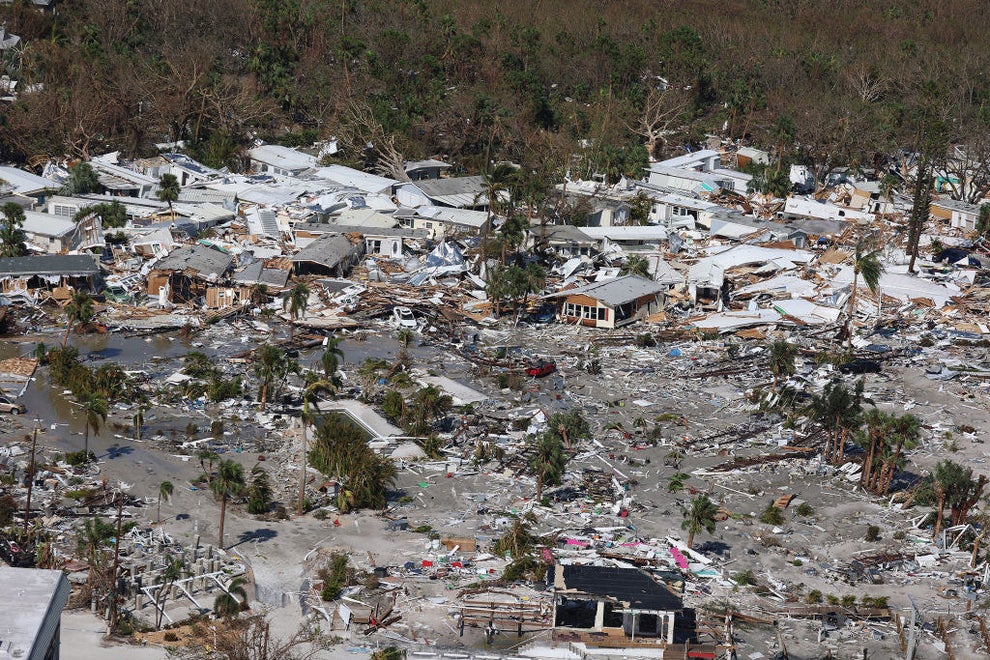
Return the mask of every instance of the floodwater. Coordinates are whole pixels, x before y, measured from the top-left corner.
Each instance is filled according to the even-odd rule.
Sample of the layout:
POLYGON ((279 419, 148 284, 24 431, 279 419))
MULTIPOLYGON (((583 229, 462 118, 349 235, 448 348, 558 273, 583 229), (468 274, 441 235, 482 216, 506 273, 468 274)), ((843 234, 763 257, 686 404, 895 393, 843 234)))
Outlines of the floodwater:
MULTIPOLYGON (((231 365, 228 361, 266 341, 277 341, 287 335, 277 324, 272 335, 248 334, 235 325, 220 324, 208 328, 191 338, 180 337, 178 331, 142 337, 116 333, 69 336, 69 344, 78 349, 81 359, 92 367, 106 361, 114 361, 127 371, 145 372, 154 386, 183 367, 182 358, 192 351, 204 352, 232 375, 250 370, 247 364, 231 365)), ((135 409, 126 402, 111 407, 111 416, 97 434, 90 432, 89 446, 107 471, 118 474, 118 478, 137 477, 134 470, 171 479, 193 478, 198 471, 198 461, 178 461, 147 441, 157 435, 186 438, 189 425, 197 427, 196 438, 207 437, 212 419, 201 407, 185 405, 154 407, 146 412, 142 441, 135 441, 130 426, 135 409)), ((46 369, 40 368, 20 399, 28 412, 13 419, 14 428, 4 434, 6 441, 19 440, 34 429, 36 423, 40 425, 39 445, 62 452, 82 450, 84 423, 78 405, 66 391, 49 383, 46 369)), ((394 330, 346 335, 340 345, 346 361, 341 366, 346 386, 357 384, 356 369, 367 357, 393 360, 399 349, 394 330)), ((56 331, 0 339, 0 359, 30 356, 40 341, 51 347, 62 344, 63 332, 56 331)), ((415 343, 407 350, 412 360, 419 365, 439 363, 442 371, 446 366, 441 346, 415 343)), ((259 425, 243 420, 248 423, 226 423, 228 441, 260 439, 267 431, 259 425)), ((318 347, 299 352, 297 359, 302 367, 316 367, 323 348, 318 347)))

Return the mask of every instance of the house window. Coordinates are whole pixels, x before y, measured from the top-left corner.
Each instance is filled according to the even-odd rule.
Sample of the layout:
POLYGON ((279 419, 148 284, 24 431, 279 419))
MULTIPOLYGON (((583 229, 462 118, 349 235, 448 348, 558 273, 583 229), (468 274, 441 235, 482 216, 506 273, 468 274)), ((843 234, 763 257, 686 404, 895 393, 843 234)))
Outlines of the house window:
POLYGON ((433 223, 431 222, 426 222, 425 225, 427 229, 433 229, 433 223))
POLYGON ((367 242, 368 251, 373 254, 378 254, 381 250, 381 246, 382 240, 377 240, 369 239, 367 242))
POLYGON ((74 206, 65 205, 61 204, 53 204, 52 211, 53 211, 53 215, 65 217, 72 217, 78 209, 74 206))

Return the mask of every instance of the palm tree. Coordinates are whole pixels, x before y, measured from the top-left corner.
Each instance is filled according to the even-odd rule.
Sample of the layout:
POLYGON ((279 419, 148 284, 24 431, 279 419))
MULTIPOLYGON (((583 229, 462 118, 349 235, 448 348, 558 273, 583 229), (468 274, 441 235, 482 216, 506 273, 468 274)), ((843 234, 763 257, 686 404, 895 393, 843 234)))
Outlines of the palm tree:
POLYGON ((718 512, 718 506, 705 495, 702 494, 692 499, 690 508, 684 512, 684 519, 681 524, 681 528, 689 533, 687 544, 690 549, 693 545, 694 537, 696 533, 704 530, 711 534, 716 529, 716 522, 715 518, 718 512))
POLYGON ((647 279, 651 279, 649 271, 649 261, 643 256, 634 254, 628 257, 625 263, 622 267, 621 272, 624 275, 637 275, 647 279))
POLYGON ((408 360, 408 348, 414 339, 414 335, 411 329, 407 328, 402 328, 397 332, 396 339, 399 346, 399 351, 397 357, 397 362, 400 364, 407 364, 408 360))
POLYGON ((156 610, 156 628, 160 630, 164 614, 164 606, 165 600, 170 589, 174 582, 181 578, 184 567, 182 560, 178 558, 172 558, 167 561, 164 571, 162 573, 162 584, 159 588, 155 596, 156 610))
POLYGON ((483 175, 483 189, 475 199, 475 204, 485 199, 487 203, 487 214, 486 221, 483 227, 481 243, 481 265, 486 268, 488 238, 494 212, 504 204, 503 196, 507 195, 509 182, 516 172, 510 164, 501 163, 483 175))
POLYGON ((283 301, 283 309, 288 311, 290 316, 290 338, 294 337, 294 325, 297 320, 305 317, 310 291, 309 287, 303 282, 298 282, 290 291, 283 301))
POLYGON ((178 200, 180 190, 180 186, 177 178, 173 174, 167 173, 161 176, 159 182, 159 189, 157 192, 157 196, 160 201, 167 202, 172 220, 174 216, 173 202, 178 200))
POLYGON ((252 304, 258 306, 262 305, 268 302, 269 295, 268 286, 263 283, 256 283, 251 288, 249 296, 249 299, 252 304))
POLYGON ((245 581, 243 577, 236 577, 227 586, 224 593, 219 595, 214 602, 214 613, 219 616, 225 619, 229 619, 236 618, 239 613, 245 608, 247 601, 247 594, 244 587, 245 581), (240 600, 236 597, 240 596, 240 600))
POLYGON ((273 386, 278 384, 287 377, 289 373, 293 372, 298 368, 295 362, 289 359, 284 351, 278 347, 271 344, 264 344, 258 349, 254 366, 255 374, 262 382, 259 394, 259 399, 261 403, 261 410, 265 411, 269 393, 273 386))
POLYGON ((328 339, 320 359, 320 364, 323 370, 324 374, 328 379, 332 378, 345 358, 344 353, 340 345, 344 338, 338 335, 328 339))
POLYGON ((776 392, 780 377, 788 378, 795 373, 795 363, 796 347, 785 340, 779 340, 771 343, 770 348, 770 370, 773 376, 773 380, 772 391, 776 392))
POLYGON ((556 433, 546 432, 539 437, 534 448, 534 455, 530 462, 530 467, 537 477, 536 501, 542 500, 543 485, 557 485, 561 482, 567 462, 567 456, 564 451, 564 447, 560 437, 556 433))
POLYGON ((565 446, 570 448, 572 441, 590 437, 590 428, 588 423, 576 408, 563 413, 554 413, 548 421, 549 430, 553 433, 559 436, 565 446))
POLYGON ((67 341, 70 333, 74 325, 78 323, 83 324, 89 323, 95 315, 93 301, 89 293, 83 290, 77 290, 72 293, 71 299, 64 308, 67 318, 67 326, 66 333, 63 339, 63 349, 67 345, 67 341))
POLYGON ((216 498, 220 500, 221 505, 218 536, 218 546, 222 548, 223 543, 226 508, 229 499, 238 495, 244 490, 245 482, 243 467, 231 460, 226 459, 219 464, 216 476, 210 482, 210 488, 216 498))
POLYGON ((108 403, 106 399, 98 395, 89 395, 82 399, 81 403, 84 420, 84 456, 86 461, 89 461, 88 439, 91 428, 93 433, 98 436, 100 431, 100 424, 106 421, 108 413, 108 403))
POLYGON ((174 487, 172 483, 166 480, 160 483, 158 494, 157 511, 157 518, 158 522, 161 522, 160 508, 163 500, 165 501, 169 501, 174 491, 174 487))
POLYGON ((852 341, 852 318, 855 311, 858 279, 861 274, 863 279, 872 294, 876 292, 881 277, 886 270, 879 258, 879 249, 866 253, 864 243, 861 239, 857 243, 853 261, 853 276, 846 320, 847 345, 851 347, 852 341))
POLYGON ((301 417, 302 425, 302 453, 297 506, 297 515, 302 515, 304 510, 306 477, 307 473, 308 441, 307 432, 309 427, 315 420, 309 408, 311 400, 318 411, 318 406, 315 397, 318 392, 334 389, 334 384, 329 380, 316 380, 306 386, 303 392, 303 409, 301 417))
POLYGON ((859 400, 859 388, 854 392, 840 382, 833 382, 826 385, 822 394, 814 397, 809 407, 812 418, 828 432, 828 441, 824 452, 826 459, 832 462, 838 462, 844 454, 844 445, 850 431, 858 425, 858 417, 861 411, 859 400))
POLYGON ((22 228, 25 217, 24 209, 20 205, 13 202, 6 202, 0 209, 4 219, 0 223, 0 257, 19 257, 27 254, 27 248, 25 242, 25 235, 22 228))
POLYGON ((879 472, 876 468, 876 464, 881 464, 880 457, 884 452, 887 432, 893 424, 893 416, 873 407, 864 415, 863 420, 866 425, 866 430, 862 437, 861 445, 865 452, 863 460, 860 481, 860 486, 871 492, 874 488, 874 482, 879 478, 879 472))
POLYGON ((916 416, 908 414, 894 419, 892 427, 894 442, 894 449, 889 458, 883 462, 880 479, 877 489, 877 494, 882 495, 888 494, 893 477, 897 469, 903 468, 904 462, 903 451, 913 449, 919 445, 921 426, 921 422, 916 416))

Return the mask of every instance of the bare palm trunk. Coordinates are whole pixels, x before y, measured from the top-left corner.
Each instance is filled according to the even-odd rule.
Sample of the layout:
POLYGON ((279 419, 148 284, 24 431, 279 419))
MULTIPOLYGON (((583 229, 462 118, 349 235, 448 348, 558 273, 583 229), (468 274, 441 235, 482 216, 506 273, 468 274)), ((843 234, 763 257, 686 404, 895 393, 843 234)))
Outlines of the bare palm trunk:
POLYGON ((693 546, 693 542, 695 534, 694 530, 693 529, 689 531, 689 537, 687 543, 688 548, 692 548, 693 546))
POLYGON ((847 331, 847 347, 851 347, 853 332, 853 316, 855 308, 858 280, 858 269, 854 268, 854 278, 853 278, 846 323, 847 331))
POLYGON ((84 462, 88 462, 89 455, 88 448, 89 426, 88 421, 85 426, 84 437, 84 462))
POLYGON ((221 509, 219 522, 218 543, 218 547, 223 548, 223 544, 225 520, 225 515, 227 500, 227 496, 225 492, 221 499, 221 509))
POLYGON ((973 552, 972 550, 971 561, 970 566, 975 568, 980 545, 987 532, 987 528, 983 528, 985 529, 974 539, 973 552))
POLYGON ((543 477, 541 473, 537 478, 536 502, 542 501, 543 481, 543 477))
POLYGON ((933 534, 933 539, 937 539, 938 536, 941 530, 942 522, 944 514, 945 496, 943 489, 939 487, 937 495, 938 499, 937 516, 935 523, 935 526, 933 534))
POLYGON ((269 383, 266 379, 262 385, 261 398, 261 410, 263 413, 266 409, 267 398, 268 392, 269 383))
POLYGON ((161 518, 160 511, 162 498, 160 494, 158 499, 157 506, 157 522, 161 523, 161 518))
POLYGON ((67 341, 71 332, 73 325, 73 321, 68 321, 66 332, 63 339, 62 348, 65 349, 67 345, 67 341))

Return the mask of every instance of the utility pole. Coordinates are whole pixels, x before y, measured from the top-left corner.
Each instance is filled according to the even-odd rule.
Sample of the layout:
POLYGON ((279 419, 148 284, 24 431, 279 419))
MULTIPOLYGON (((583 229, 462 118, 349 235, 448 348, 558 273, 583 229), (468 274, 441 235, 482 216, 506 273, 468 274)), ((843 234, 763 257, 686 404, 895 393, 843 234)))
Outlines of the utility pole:
POLYGON ((37 415, 35 418, 35 427, 32 436, 31 455, 28 473, 27 494, 24 517, 24 531, 26 539, 29 529, 29 521, 33 484, 35 477, 35 461, 36 443, 40 425, 40 419, 37 415))

